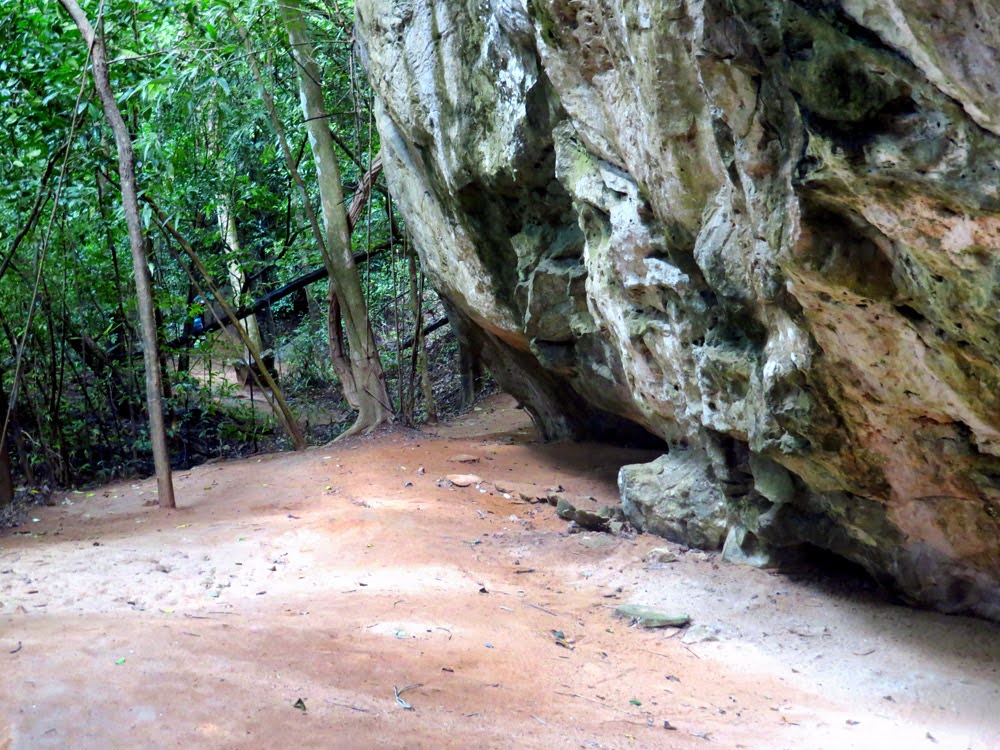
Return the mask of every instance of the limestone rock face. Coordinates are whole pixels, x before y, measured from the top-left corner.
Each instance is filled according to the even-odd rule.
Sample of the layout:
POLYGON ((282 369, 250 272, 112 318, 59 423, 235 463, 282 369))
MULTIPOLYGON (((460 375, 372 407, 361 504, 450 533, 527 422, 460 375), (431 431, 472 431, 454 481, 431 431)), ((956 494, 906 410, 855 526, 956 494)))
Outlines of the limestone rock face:
POLYGON ((547 437, 624 436, 628 425, 640 426, 678 450, 697 450, 742 543, 756 550, 810 543, 852 559, 911 601, 1000 619, 1000 96, 1000 11, 990 2, 916 0, 437 0, 357 0, 358 39, 375 90, 386 174, 434 284, 447 299, 460 334, 479 351, 503 385, 525 403, 547 437))

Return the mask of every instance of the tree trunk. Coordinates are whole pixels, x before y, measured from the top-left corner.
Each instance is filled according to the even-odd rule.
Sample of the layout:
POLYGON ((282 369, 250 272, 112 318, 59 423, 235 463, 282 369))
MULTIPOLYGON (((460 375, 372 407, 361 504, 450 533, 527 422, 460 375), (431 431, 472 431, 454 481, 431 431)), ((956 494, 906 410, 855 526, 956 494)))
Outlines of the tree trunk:
POLYGON ((2 447, 0 447, 0 510, 13 503, 14 493, 14 487, 11 460, 7 441, 4 441, 2 447))
MULTIPOLYGON (((221 190, 216 197, 216 218, 225 250, 227 270, 235 308, 239 308, 244 304, 243 293, 247 278, 240 261, 240 246, 232 197, 221 190)), ((219 175, 226 173, 226 165, 221 153, 219 131, 219 109, 217 101, 217 92, 213 90, 209 110, 207 129, 208 151, 213 154, 219 175)), ((263 343, 256 315, 252 314, 243 319, 242 324, 247 335, 259 351, 264 351, 263 343)), ((249 351, 245 351, 243 359, 250 361, 249 351)), ((233 325, 241 325, 234 320, 233 325)))
POLYGON ((438 419, 432 381, 429 370, 426 337, 423 330, 423 286, 419 270, 416 263, 416 254, 412 247, 407 247, 407 254, 410 285, 411 303, 415 325, 413 350, 411 354, 411 363, 416 366, 419 374, 422 393, 428 422, 436 423, 438 419))
MULTIPOLYGON (((236 221, 231 209, 231 203, 227 196, 219 195, 216 202, 216 214, 223 242, 226 248, 227 260, 227 268, 236 308, 242 307, 244 300, 241 292, 246 282, 246 276, 239 262, 240 245, 236 229, 236 221)), ((264 347, 256 315, 247 315, 241 322, 234 322, 234 325, 243 325, 248 337, 259 350, 263 351, 264 347)), ((243 357, 249 361, 249 352, 243 357)))
POLYGON ((163 411, 157 338, 152 295, 152 281, 145 252, 138 202, 131 137, 116 103, 111 87, 103 38, 96 35, 86 15, 75 0, 59 0, 73 19, 92 53, 95 85, 103 105, 105 115, 114 134, 117 147, 122 196, 132 255, 143 341, 145 376, 150 432, 157 482, 160 507, 174 508, 175 501, 163 411))
POLYGON ((14 487, 12 467, 9 449, 10 435, 13 431, 12 415, 8 413, 8 401, 3 387, 2 380, 0 380, 0 420, 2 420, 3 429, 0 433, 0 510, 12 503, 14 496, 14 487))
MULTIPOLYGON (((266 84, 248 30, 241 22, 235 12, 230 12, 230 19, 236 27, 244 44, 248 63, 258 87, 259 92, 273 130, 278 140, 287 169, 295 184, 302 199, 302 205, 297 209, 303 212, 312 230, 314 238, 321 253, 325 252, 325 241, 304 180, 298 167, 299 160, 293 154, 288 141, 284 125, 278 113, 274 98, 266 84)), ((312 298, 309 297, 309 315, 314 315, 312 298)), ((303 251, 303 265, 307 266, 307 253, 303 251)), ((291 212, 289 195, 289 226, 291 212)))
MULTIPOLYGON (((248 59, 271 123, 279 142, 287 168, 302 197, 302 206, 324 263, 326 277, 330 278, 331 265, 329 261, 326 242, 304 180, 289 146, 283 123, 278 113, 273 97, 266 86, 257 61, 247 29, 241 24, 235 14, 230 15, 237 26, 247 51, 248 59)), ((343 332, 339 308, 339 300, 336 295, 336 286, 330 281, 326 297, 327 313, 328 351, 333 369, 340 381, 347 401, 353 408, 354 378, 350 363, 343 345, 343 332)))
POLYGON ((459 336, 459 360, 461 391, 461 404, 464 409, 470 408, 475 401, 480 389, 480 385, 484 374, 484 370, 480 353, 459 336))
POLYGON ((352 407, 358 410, 357 421, 342 437, 364 431, 369 431, 391 419, 392 415, 374 335, 368 318, 367 307, 351 248, 349 221, 345 209, 339 169, 324 105, 320 70, 314 59, 312 47, 298 0, 281 0, 278 4, 282 19, 288 33, 293 58, 296 62, 300 88, 300 98, 315 162, 325 228, 326 248, 324 260, 329 269, 330 281, 338 300, 349 347, 350 375, 341 378, 345 396, 352 407))

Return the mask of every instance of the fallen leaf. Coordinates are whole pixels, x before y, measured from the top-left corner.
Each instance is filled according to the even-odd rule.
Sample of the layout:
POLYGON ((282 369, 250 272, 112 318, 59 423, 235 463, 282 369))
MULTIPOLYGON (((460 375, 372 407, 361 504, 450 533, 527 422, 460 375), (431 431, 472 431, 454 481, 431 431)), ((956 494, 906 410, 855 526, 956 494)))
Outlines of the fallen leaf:
POLYGON ((302 698, 298 698, 293 704, 293 708, 299 709, 303 712, 307 710, 306 704, 302 698))

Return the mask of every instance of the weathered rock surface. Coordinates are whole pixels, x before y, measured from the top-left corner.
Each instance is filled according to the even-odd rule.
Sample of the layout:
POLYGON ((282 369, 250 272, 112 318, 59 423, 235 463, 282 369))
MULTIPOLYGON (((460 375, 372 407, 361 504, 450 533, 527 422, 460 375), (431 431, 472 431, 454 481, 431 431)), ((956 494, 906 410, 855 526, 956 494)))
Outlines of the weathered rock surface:
POLYGON ((726 498, 707 461, 700 451, 689 449, 673 451, 650 463, 623 466, 618 474, 624 513, 637 529, 654 533, 671 541, 704 549, 717 549, 722 547, 728 530, 728 511, 726 498))
POLYGON ((498 380, 526 405, 547 437, 592 436, 625 439, 628 425, 639 425, 679 449, 697 450, 747 550, 814 544, 855 561, 912 601, 1000 619, 1000 97, 1000 11, 991 3, 914 0, 646 0, 610 3, 605 0, 357 1, 358 36, 375 91, 386 173, 435 286, 445 295, 460 335, 478 349, 498 380))

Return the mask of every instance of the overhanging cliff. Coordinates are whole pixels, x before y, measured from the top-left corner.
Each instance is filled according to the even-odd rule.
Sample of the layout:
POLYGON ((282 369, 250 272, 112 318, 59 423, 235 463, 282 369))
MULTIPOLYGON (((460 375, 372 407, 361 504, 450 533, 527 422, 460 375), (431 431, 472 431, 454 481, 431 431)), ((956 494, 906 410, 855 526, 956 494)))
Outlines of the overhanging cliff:
POLYGON ((730 557, 768 558, 768 553, 808 542, 847 557, 914 602, 1000 619, 1000 95, 1000 11, 985 3, 918 0, 703 0, 438 0, 357 0, 358 37, 378 101, 385 170, 432 282, 448 301, 465 337, 479 347, 500 382, 526 404, 547 437, 612 436, 635 424, 669 442, 671 454, 721 506, 730 557))

